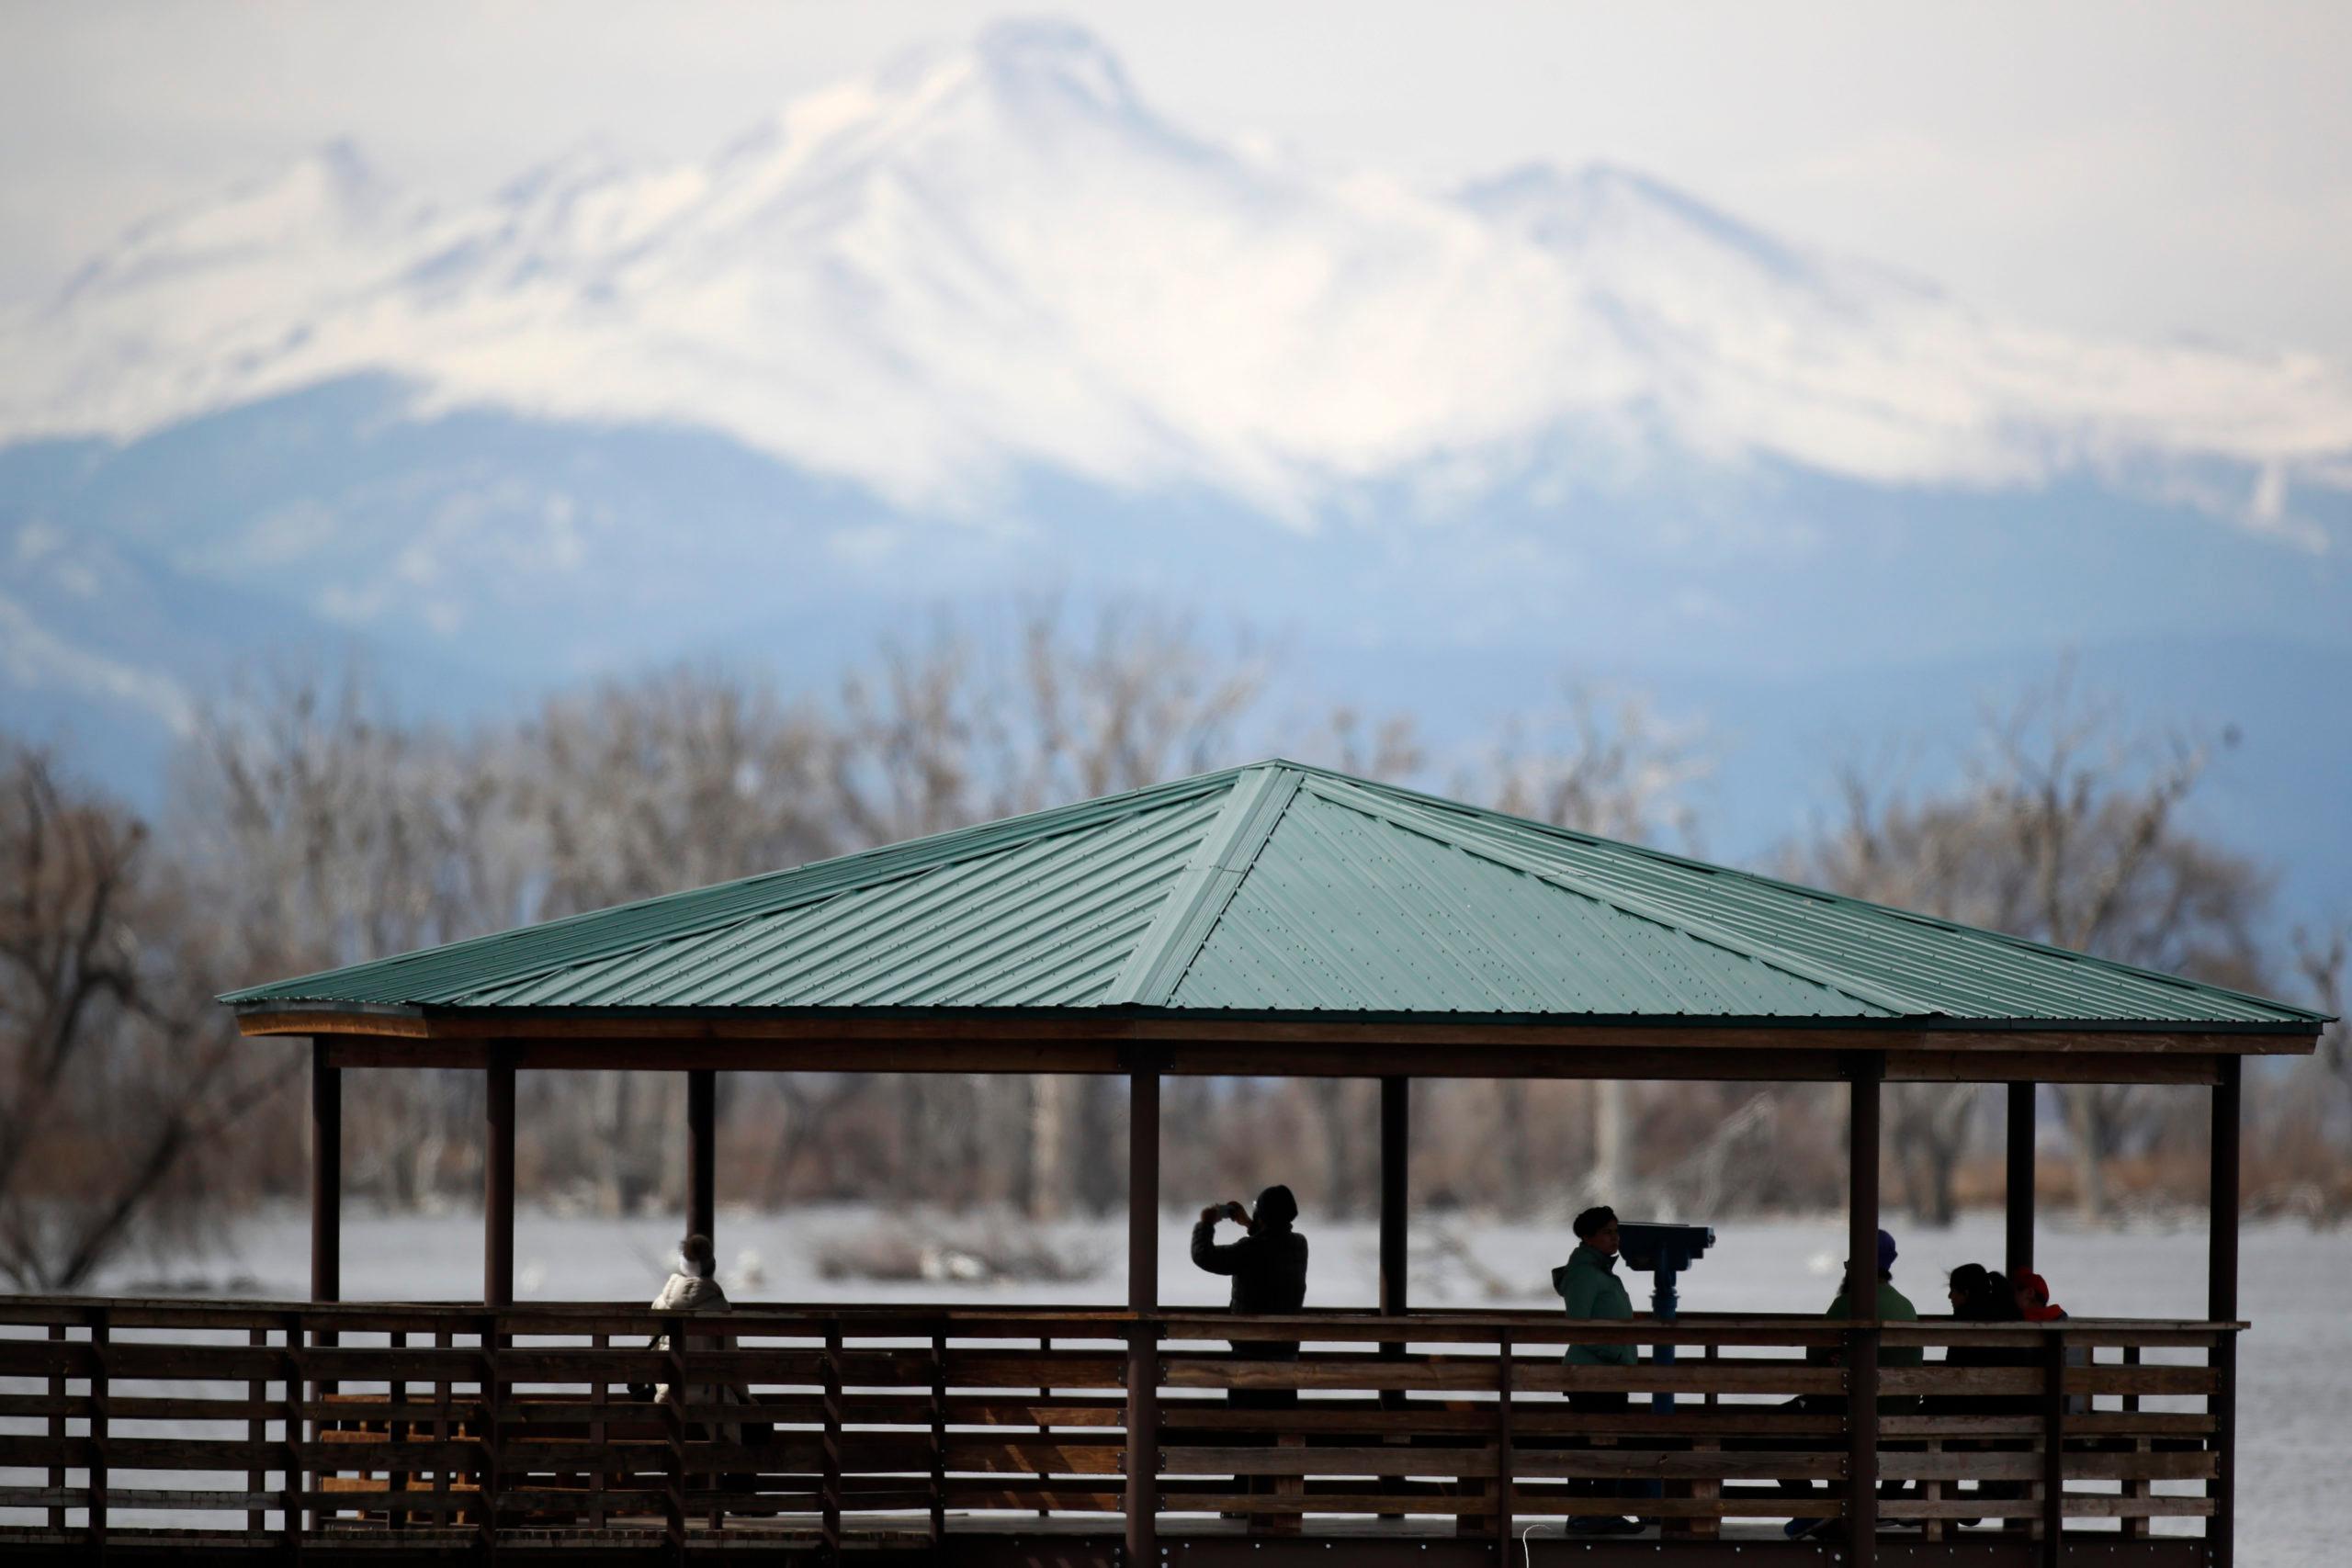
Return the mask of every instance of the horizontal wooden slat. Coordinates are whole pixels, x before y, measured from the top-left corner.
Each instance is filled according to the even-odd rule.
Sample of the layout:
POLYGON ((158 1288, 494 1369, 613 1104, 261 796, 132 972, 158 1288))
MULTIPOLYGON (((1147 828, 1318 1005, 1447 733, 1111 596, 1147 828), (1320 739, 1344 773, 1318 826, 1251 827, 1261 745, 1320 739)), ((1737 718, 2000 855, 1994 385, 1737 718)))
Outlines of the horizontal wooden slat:
MULTIPOLYGON (((130 1488, 110 1481, 107 1492, 108 1508, 130 1511, 179 1510, 247 1510, 279 1506, 283 1493, 215 1490, 130 1488)), ((0 1487, 0 1507, 86 1507, 90 1502, 87 1488, 0 1487)))
POLYGON ((1075 1486, 1032 1489, 1014 1489, 986 1483, 964 1483, 950 1479, 944 1491, 945 1506, 952 1510, 1004 1509, 1048 1509, 1059 1512, 1116 1513, 1125 1510, 1125 1496, 1121 1490, 1090 1490, 1075 1486))
MULTIPOLYGON (((1639 1512, 1651 1517, 1679 1519, 1722 1517, 1836 1517, 1843 1512, 1842 1503, 1828 1499, 1826 1494, 1815 1493, 1804 1495, 1749 1499, 1728 1497, 1716 1499, 1643 1498, 1638 1502, 1639 1512)), ((1512 1513, 1525 1517, 1562 1517, 1623 1515, 1629 1509, 1627 1500, 1609 1497, 1589 1498, 1555 1492, 1530 1493, 1513 1489, 1512 1513)))
MULTIPOLYGON (((2214 1512, 2211 1498, 2159 1495, 2143 1497, 2068 1494, 2063 1501, 2066 1517, 2211 1517, 2214 1512)), ((1883 1518, 1947 1519, 2012 1517, 2021 1517, 2040 1512, 2041 1502, 2021 1498, 1997 1499, 1967 1496, 1932 1501, 1915 1499, 1881 1499, 1878 1511, 1883 1518)))
POLYGON ((2210 1368, 2141 1364, 2136 1366, 2105 1365, 2087 1367, 2070 1366, 2064 1369, 2064 1388, 2068 1393, 2188 1395, 2211 1395, 2218 1391, 2220 1375, 2210 1368))

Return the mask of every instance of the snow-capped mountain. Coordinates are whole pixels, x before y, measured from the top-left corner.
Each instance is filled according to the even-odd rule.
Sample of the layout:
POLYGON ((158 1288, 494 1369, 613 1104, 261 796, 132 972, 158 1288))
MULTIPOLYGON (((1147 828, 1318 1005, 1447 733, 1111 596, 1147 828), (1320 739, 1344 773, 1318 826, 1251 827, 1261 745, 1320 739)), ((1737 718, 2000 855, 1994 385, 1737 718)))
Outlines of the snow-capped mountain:
POLYGON ((2245 726, 2236 819, 2308 889, 2352 886, 2352 835, 2334 797, 2352 750, 2352 372, 2316 357, 2084 340, 2002 320, 1866 261, 1818 254, 1629 170, 1529 167, 1440 193, 1366 174, 1338 180, 1159 117, 1102 46, 1073 28, 1026 23, 795 101, 702 161, 650 167, 591 142, 464 205, 399 190, 349 144, 139 226, 45 301, 0 314, 0 728, 80 737, 115 784, 150 795, 173 730, 233 669, 361 641, 378 670, 437 714, 656 660, 717 654, 815 682, 941 603, 1053 587, 1235 614, 1287 640, 1300 684, 1377 712, 1416 707, 1441 741, 1552 695, 1564 667, 1651 683, 1731 745, 1713 847, 1736 857, 1793 829, 1841 746, 1903 716, 1964 731, 1979 681, 2040 671, 2069 645, 2154 716, 2245 726))
POLYGON ((1599 454, 1633 483, 1656 464, 1775 462, 1869 484, 2005 489, 2084 471, 2179 494, 2228 519, 2321 542, 2325 513, 2352 485, 2352 377, 2322 361, 2079 340, 1988 319, 1926 287, 1771 238, 1645 178, 1618 171, 1529 169, 1453 195, 1419 192, 1372 175, 1335 182, 1182 130, 1152 113, 1101 44, 1065 26, 1019 23, 796 102, 701 164, 639 169, 593 148, 525 175, 483 206, 445 209, 390 190, 353 148, 334 146, 270 182, 144 226, 50 303, 0 330, 0 438, 91 432, 128 438, 218 409, 364 371, 402 378, 425 409, 483 406, 565 420, 675 423, 719 431, 803 470, 850 479, 903 507, 970 515, 1020 469, 1046 468, 1125 492, 1200 486, 1294 523, 1312 519, 1359 487, 1402 479, 1454 504, 1539 468, 1566 437, 1587 469, 1599 454))

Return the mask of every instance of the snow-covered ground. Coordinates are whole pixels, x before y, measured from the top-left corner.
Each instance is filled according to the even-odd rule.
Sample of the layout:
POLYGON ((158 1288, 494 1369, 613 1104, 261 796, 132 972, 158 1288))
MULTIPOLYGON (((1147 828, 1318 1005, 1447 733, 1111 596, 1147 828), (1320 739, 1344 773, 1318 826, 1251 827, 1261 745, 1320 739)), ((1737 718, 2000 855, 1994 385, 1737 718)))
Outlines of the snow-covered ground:
MULTIPOLYGON (((2344 1488, 2352 1456, 2352 1234, 2266 1225, 2244 1233, 2241 1313, 2255 1325, 2241 1345, 2240 1560, 2263 1568, 2328 1568, 2346 1561, 2352 1523, 2344 1488)), ((889 1216, 871 1207, 817 1207, 788 1213, 722 1211, 717 1231, 723 1279, 738 1300, 973 1301, 1115 1303, 1125 1299, 1122 1222, 1071 1222, 1045 1228, 1056 1251, 1101 1259, 1096 1275, 1079 1284, 883 1283, 820 1279, 813 1260, 830 1241, 887 1225, 951 1244, 1003 1233, 1019 1222, 889 1216)), ((2045 1223, 2037 1258, 2059 1299, 2076 1315, 2202 1316, 2206 1277, 2204 1229, 2082 1231, 2045 1223)), ((679 1227, 664 1219, 611 1220, 526 1212, 516 1224, 517 1294, 533 1301, 647 1299, 659 1288, 679 1227)), ((1843 1251, 1843 1221, 1827 1217, 1724 1224, 1715 1248, 1683 1282, 1686 1310, 1812 1311, 1826 1304, 1843 1251)), ((1417 1215, 1413 1292, 1418 1305, 1547 1305, 1549 1271, 1571 1245, 1564 1227, 1417 1215)), ((465 1299, 480 1291, 479 1220, 467 1214, 376 1216, 355 1211, 345 1220, 344 1285, 347 1299, 465 1299)), ((307 1221, 290 1212, 254 1218, 204 1257, 129 1265, 100 1283, 103 1290, 152 1289, 158 1278, 225 1294, 298 1297, 307 1291, 307 1221)), ((1942 1271, 1962 1261, 1999 1262, 2000 1219, 1984 1213, 1941 1233, 1894 1226, 1902 1249, 1894 1277, 1925 1312, 1942 1309, 1942 1271)), ((1375 1297, 1375 1229, 1367 1222, 1317 1225, 1309 1214, 1312 1305, 1370 1305, 1375 1297)), ((1225 1281, 1193 1271, 1184 1255, 1191 1213, 1170 1212, 1162 1224, 1161 1299, 1174 1305, 1221 1302, 1225 1281)))

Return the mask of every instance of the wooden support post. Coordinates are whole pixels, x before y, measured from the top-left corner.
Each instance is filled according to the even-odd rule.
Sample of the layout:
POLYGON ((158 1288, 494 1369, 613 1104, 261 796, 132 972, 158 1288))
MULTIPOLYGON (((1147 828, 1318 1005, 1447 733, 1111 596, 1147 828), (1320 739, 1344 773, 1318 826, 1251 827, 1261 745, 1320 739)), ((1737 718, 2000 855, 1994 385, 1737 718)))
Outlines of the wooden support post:
MULTIPOLYGON (((1713 1539, 1720 1535, 1722 1519, 1719 1514, 1692 1518, 1683 1531, 1674 1532, 1671 1526, 1662 1527, 1661 1534, 1680 1533, 1698 1538, 1713 1539)), ((1690 1496, 1721 1506, 1723 1483, 1720 1478, 1693 1481, 1690 1488, 1690 1496)), ((1702 1438, 1693 1440, 1694 1450, 1705 1452, 1721 1452, 1720 1438, 1702 1438)), ((1721 1360, 1721 1345, 1712 1341, 1704 1347, 1702 1359, 1711 1365, 1721 1360)), ((1718 1404, 1718 1392, 1711 1385, 1699 1401, 1703 1409, 1713 1410, 1718 1404)))
MULTIPOLYGON (((1403 1316, 1408 1312, 1408 1223, 1410 1078, 1391 1076, 1381 1079, 1379 1146, 1380 1150, 1379 1309, 1384 1316, 1403 1316)), ((1384 1351, 1402 1356, 1402 1345, 1383 1348, 1384 1351)))
MULTIPOLYGON (((506 1390, 500 1376, 499 1355, 501 1338, 495 1314, 484 1314, 478 1337, 482 1368, 480 1388, 482 1396, 481 1463, 476 1515, 476 1546, 486 1557, 494 1553, 499 1525, 500 1501, 503 1487, 503 1404, 506 1390)), ((508 1072, 510 1112, 512 1076, 508 1072)))
MULTIPOLYGON (((1041 1419, 1036 1425, 1036 1432, 1041 1442, 1050 1435, 1052 1428, 1049 1423, 1041 1419)), ((1054 1347, 1051 1336, 1040 1336, 1037 1346, 1042 1352, 1050 1352, 1054 1347)), ((1036 1391, 1040 1402, 1049 1401, 1052 1396, 1051 1387, 1039 1387, 1036 1391)), ((1050 1517, 1052 1511, 1051 1507, 1042 1506, 1035 1511, 1039 1517, 1050 1517)), ((1041 1411, 1041 1416, 1046 1413, 1041 1411)))
POLYGON ((342 1135, 341 1069, 329 1063, 325 1040, 313 1039, 311 1072, 311 1299, 315 1302, 340 1301, 340 1220, 342 1135))
POLYGON ((2047 1332, 2043 1348, 2044 1390, 2042 1403, 2043 1446, 2039 1529, 2041 1543, 2037 1560, 2042 1568, 2059 1568, 2064 1561, 2065 1374, 2065 1334, 2053 1328, 2047 1332))
POLYGON ((300 1450, 303 1443, 305 1370, 302 1365, 305 1329, 300 1312, 288 1312, 283 1319, 284 1362, 282 1421, 285 1432, 283 1485, 281 1496, 282 1548, 288 1562, 296 1561, 302 1535, 304 1472, 300 1450))
MULTIPOLYGON (((314 1302, 340 1301, 340 1221, 342 1158, 342 1111, 341 1069, 328 1061, 326 1040, 313 1038, 311 1074, 311 1299, 314 1302)), ((333 1382, 319 1382, 308 1388, 310 1400, 321 1400, 335 1390, 333 1382)), ((332 1329, 312 1332, 313 1345, 333 1347, 337 1339, 332 1329)), ((288 1433, 289 1445, 304 1441, 305 1429, 297 1428, 288 1433)), ((320 1424, 311 1423, 308 1429, 314 1434, 320 1424)), ((309 1479, 316 1483, 316 1472, 309 1479)))
MULTIPOLYGON (((435 1413, 434 1427, 436 1449, 441 1450, 434 1470, 434 1519, 437 1527, 447 1527, 456 1521, 448 1505, 451 1487, 451 1462, 447 1455, 454 1438, 451 1382, 446 1366, 435 1382, 435 1413)), ((446 1325, 435 1331, 435 1347, 446 1351, 455 1345, 455 1331, 446 1325)))
MULTIPOLYGON (((1930 1475, 1920 1483, 1921 1500, 1931 1505, 1940 1503, 1946 1497, 1946 1485, 1941 1479, 1930 1475)), ((1941 1542, 1946 1537, 1946 1523, 1943 1519, 1930 1517, 1923 1525, 1923 1539, 1931 1542, 1941 1542)), ((1929 1457, 1931 1470, 1935 1457, 1943 1453, 1943 1441, 1939 1438, 1929 1438, 1925 1445, 1925 1450, 1929 1457)), ((1956 1478, 1951 1484, 1951 1495, 1956 1497, 1961 1495, 1962 1483, 1956 1478)))
POLYGON ((1496 1479, 1496 1511, 1497 1539, 1507 1562, 1513 1531, 1514 1446, 1511 1412, 1514 1386, 1512 1345, 1508 1332, 1501 1336, 1498 1348, 1498 1415, 1496 1479))
MULTIPOLYGON (((1403 1317, 1408 1314, 1408 1240, 1410 1077, 1388 1077, 1381 1078, 1379 1140, 1379 1311, 1384 1316, 1403 1317)), ((1408 1394, 1404 1389, 1383 1389, 1379 1397, 1384 1409, 1402 1411, 1408 1405, 1408 1394)), ((1378 1347, 1382 1358, 1401 1360, 1408 1352, 1407 1341, 1387 1341, 1378 1347)), ((1392 1495, 1402 1494, 1404 1476, 1382 1477, 1382 1489, 1392 1495)), ((1383 1514, 1384 1520, 1401 1521, 1401 1514, 1383 1514)))
POLYGON ((688 1176, 687 1232, 715 1238, 715 1165, 716 1070, 695 1068, 687 1073, 688 1176))
POLYGON ((2037 1084, 2030 1082, 2012 1082, 2007 1085, 2006 1210, 2006 1268, 2013 1276, 2020 1270, 2030 1270, 2034 1262, 2037 1084))
POLYGON ((595 1469, 587 1479, 590 1490, 589 1520, 591 1529, 601 1531, 607 1524, 606 1480, 611 1463, 606 1452, 609 1442, 608 1409, 610 1377, 603 1366, 611 1343, 611 1335, 600 1332, 593 1335, 591 1342, 598 1367, 592 1385, 589 1448, 595 1458, 595 1469))
POLYGON ((1128 1307, 1137 1314, 1130 1328, 1126 1376, 1126 1449, 1125 1464, 1125 1562, 1132 1568, 1158 1568, 1157 1531, 1159 1444, 1159 1326, 1153 1319, 1157 1312, 1159 1205, 1160 1080, 1156 1065, 1130 1071, 1128 1307))
MULTIPOLYGON (((397 1469, 389 1472, 387 1480, 388 1527, 395 1531, 406 1528, 407 1513, 401 1506, 409 1488, 410 1477, 406 1471, 397 1469)), ((387 1440, 396 1444, 413 1442, 415 1438, 413 1426, 396 1411, 385 1423, 387 1440)), ((404 1381, 394 1379, 388 1382, 389 1403, 395 1407, 406 1405, 409 1386, 404 1381)), ((410 1343, 410 1335, 405 1331, 387 1332, 387 1348, 404 1350, 410 1343)))
POLYGON ((87 1469, 87 1546, 94 1559, 104 1560, 109 1529, 110 1360, 110 1316, 103 1305, 94 1310, 89 1328, 92 1359, 88 1424, 90 1455, 87 1469))
MULTIPOLYGON (((266 1447, 267 1380, 259 1378, 249 1381, 246 1386, 248 1403, 247 1440, 253 1455, 247 1473, 247 1493, 257 1496, 267 1489, 267 1469, 261 1453, 266 1447)), ((266 1508, 249 1507, 247 1513, 247 1534, 256 1550, 266 1532, 266 1508)), ((256 1326, 248 1330, 248 1346, 257 1349, 267 1347, 267 1328, 256 1326)))
MULTIPOLYGON (((53 1406, 48 1423, 48 1436, 62 1454, 69 1425, 64 1412, 68 1394, 68 1381, 63 1371, 64 1358, 62 1350, 53 1351, 52 1370, 47 1387, 53 1406)), ((49 1488, 61 1498, 68 1483, 68 1469, 62 1463, 52 1464, 48 1471, 49 1488)), ((66 1511, 62 1503, 51 1506, 48 1512, 49 1529, 61 1532, 66 1528, 66 1511)), ((67 1325, 62 1322, 50 1325, 47 1337, 53 1345, 62 1345, 67 1338, 67 1325)))
POLYGON ((1848 1422, 1849 1438, 1847 1513, 1852 1568, 1875 1568, 1877 1521, 1877 1422, 1879 1328, 1876 1265, 1880 1204, 1881 1101, 1883 1062, 1877 1053, 1857 1054, 1849 1069, 1849 1304, 1853 1325, 1848 1337, 1848 1422))
MULTIPOLYGON (((2208 1317, 2218 1324, 2234 1323, 2238 1314, 2241 1100, 2242 1057, 2225 1053, 2217 1058, 2218 1077, 2211 1101, 2208 1317)), ((2209 1568, 2233 1568, 2234 1524, 2236 1334, 2227 1328, 2219 1331, 2211 1353, 2216 1389, 2207 1402, 2214 1422, 2216 1473, 2207 1483, 2207 1494, 2215 1507, 2208 1524, 2209 1568)))
MULTIPOLYGON (((685 1358, 684 1316, 662 1318, 666 1350, 668 1397, 662 1411, 666 1445, 664 1517, 665 1538, 673 1562, 683 1561, 687 1531, 687 1492, 689 1485, 685 1455, 686 1426, 684 1407, 691 1396, 685 1358)), ((827 1464, 829 1477, 835 1462, 836 1448, 832 1413, 837 1401, 831 1392, 832 1373, 828 1372, 827 1464)), ((829 1539, 837 1551, 837 1515, 829 1539)), ((833 1496, 829 1484, 827 1497, 833 1496)))
POLYGON ((931 1454, 929 1540, 935 1559, 944 1561, 945 1529, 944 1495, 946 1482, 944 1451, 947 1439, 947 1393, 946 1372, 947 1336, 944 1327, 933 1336, 930 1415, 931 1454))
POLYGON ((486 1111, 484 1161, 484 1303, 494 1307, 514 1303, 515 1070, 510 1051, 497 1049, 486 1072, 486 1111))
MULTIPOLYGON (((2121 1522, 2121 1533, 2129 1539, 2144 1539, 2151 1533, 2149 1517, 2125 1517, 2121 1522)), ((2144 1499, 2153 1495, 2153 1482, 2145 1476, 2129 1481, 2122 1489, 2127 1497, 2144 1499)), ((2142 1361, 2141 1347, 2134 1345, 2121 1348, 2121 1363, 2128 1367, 2137 1367, 2142 1361)), ((2123 1412, 2136 1414, 2140 1409, 2140 1396, 2135 1393, 2122 1395, 2120 1404, 2123 1412)), ((2151 1439, 2143 1436, 2134 1441, 2135 1452, 2145 1454, 2154 1450, 2151 1439)))
MULTIPOLYGON (((487 1069, 484 1162, 484 1303, 493 1308, 513 1304, 514 1298, 514 1156, 515 1150, 515 1069, 510 1047, 493 1046, 487 1069)), ((482 1466, 476 1515, 478 1547, 486 1553, 495 1549, 500 1495, 503 1486, 503 1405, 506 1392, 498 1378, 498 1354, 501 1339, 494 1314, 484 1316, 480 1337, 483 1371, 481 1388, 483 1401, 482 1466)))
POLYGON ((820 1520, 821 1544, 828 1562, 838 1562, 842 1552, 843 1456, 842 1451, 843 1404, 842 1362, 844 1337, 838 1319, 828 1323, 823 1365, 821 1454, 823 1465, 820 1485, 820 1520))

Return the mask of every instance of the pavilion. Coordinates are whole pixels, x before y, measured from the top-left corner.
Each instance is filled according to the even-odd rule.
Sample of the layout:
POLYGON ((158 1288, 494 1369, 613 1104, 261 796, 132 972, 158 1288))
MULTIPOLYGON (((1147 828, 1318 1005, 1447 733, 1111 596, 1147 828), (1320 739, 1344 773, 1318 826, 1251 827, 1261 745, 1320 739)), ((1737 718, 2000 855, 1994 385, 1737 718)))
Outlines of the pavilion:
MULTIPOLYGON (((1277 760, 232 994, 243 1032, 312 1040, 312 1302, 301 1311, 207 1309, 248 1332, 247 1359, 213 1373, 251 1382, 242 1457, 235 1540, 389 1562, 388 1548, 697 1551, 763 1544, 786 1557, 901 1549, 952 1562, 1204 1562, 1346 1547, 1346 1561, 1699 1561, 2231 1563, 2240 1082, 2247 1055, 2310 1052, 2325 1017, 2269 1000, 1277 760), (1871 1256, 1878 1220, 1882 1084, 1928 1079, 2007 1085, 2007 1261, 2031 1263, 2033 1105, 2038 1083, 2203 1085, 2211 1095, 2212 1210, 2205 1319, 1954 1327, 1756 1316, 1638 1320, 1618 1337, 1684 1349, 1677 1366, 1563 1368, 1556 1314, 1412 1312, 1405 1285, 1408 1085, 1414 1076, 1827 1081, 1847 1084, 1852 1255, 1871 1256), (689 1229, 715 1228, 714 1076, 746 1070, 1120 1074, 1132 1114, 1127 1308, 1033 1313, 764 1305, 735 1313, 725 1349, 673 1331, 667 1359, 630 1348, 662 1325, 640 1309, 514 1304, 514 1075, 598 1067, 688 1073, 689 1229), (1250 1321, 1160 1307, 1157 1282, 1160 1081, 1166 1075, 1360 1076, 1382 1080, 1379 1309, 1250 1321), (485 1280, 481 1306, 338 1303, 343 1077, 418 1067, 479 1070, 487 1077, 485 1280), (1651 1478, 1664 1530, 1629 1540, 1516 1540, 1532 1520, 1603 1511, 1574 1481, 1651 1478), (649 1369, 684 1385, 689 1364, 755 1403, 632 1416, 613 1391, 649 1369), (1558 1393, 1594 1387, 1683 1393, 1681 1407, 1571 1420, 1558 1393), (1881 1368, 1883 1346, 2009 1345, 2014 1366, 1881 1368), (1190 1393, 1249 1385, 1306 1390, 1294 1413, 1242 1412, 1190 1393), (1300 1363, 1233 1362, 1190 1343, 1306 1338, 1300 1363), (2012 1530, 1966 1527, 1993 1481, 2017 1487, 2012 1530), (1749 1522, 1812 1511, 1834 1528, 1795 1543, 1749 1522), (766 1447, 696 1422, 771 1416, 766 1447), (2009 1401, 2002 1414, 1937 1415, 1951 1393, 2009 1401)), ((85 1447, 53 1416, 48 1529, 24 1539, 62 1552, 139 1544, 108 1514, 137 1506, 106 1481, 110 1335, 178 1322, 164 1303, 63 1303, 9 1321, 50 1325, 50 1389, 89 1379, 85 1447)))

